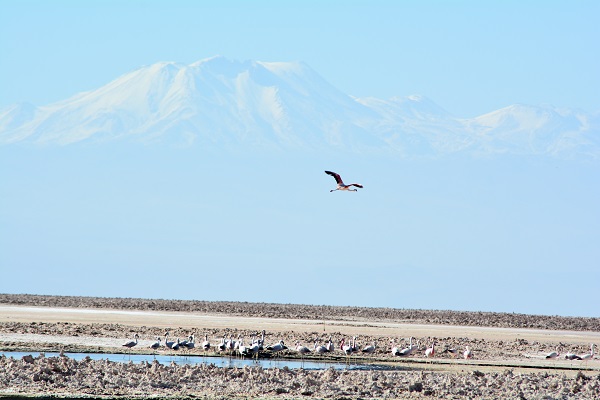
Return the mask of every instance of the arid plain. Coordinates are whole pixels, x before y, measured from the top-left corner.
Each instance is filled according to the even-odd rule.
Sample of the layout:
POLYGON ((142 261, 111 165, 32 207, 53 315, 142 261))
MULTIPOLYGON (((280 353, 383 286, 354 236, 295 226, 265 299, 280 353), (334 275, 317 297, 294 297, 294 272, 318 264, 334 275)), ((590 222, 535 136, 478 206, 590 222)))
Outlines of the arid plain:
MULTIPOLYGON (((283 340, 288 348, 277 356, 291 359, 301 357, 295 349, 297 343, 313 349, 315 343, 326 344, 331 338, 337 350, 325 354, 308 353, 305 358, 377 365, 373 370, 315 370, 250 367, 227 369, 206 365, 161 364, 157 362, 140 364, 87 360, 77 361, 66 357, 0 358, 0 396, 17 395, 35 396, 49 394, 71 397, 206 397, 272 398, 277 397, 329 398, 498 398, 600 398, 600 361, 593 357, 589 360, 568 360, 563 357, 569 353, 582 356, 590 352, 590 344, 600 344, 600 319, 539 316, 512 314, 248 303, 19 295, 0 295, 0 351, 18 351, 116 353, 178 354, 170 349, 151 350, 149 346, 168 331, 172 339, 184 339, 193 334, 198 344, 186 353, 212 357, 221 355, 216 346, 225 338, 243 338, 248 342, 265 330, 265 346, 283 340), (406 348, 411 338, 419 346, 407 357, 392 355, 392 347, 406 348), (349 341, 355 337, 358 351, 347 357, 340 348, 341 340, 349 341), (130 350, 121 345, 139 334, 139 343, 130 350), (359 351, 374 342, 377 350, 370 354, 359 351), (206 336, 213 346, 205 352, 200 345, 206 336), (434 357, 426 357, 424 351, 435 343, 434 357), (465 360, 463 353, 468 345, 473 356, 465 360), (561 354, 556 359, 545 359, 553 350, 561 354)), ((268 358, 274 355, 265 348, 257 357, 268 358)))

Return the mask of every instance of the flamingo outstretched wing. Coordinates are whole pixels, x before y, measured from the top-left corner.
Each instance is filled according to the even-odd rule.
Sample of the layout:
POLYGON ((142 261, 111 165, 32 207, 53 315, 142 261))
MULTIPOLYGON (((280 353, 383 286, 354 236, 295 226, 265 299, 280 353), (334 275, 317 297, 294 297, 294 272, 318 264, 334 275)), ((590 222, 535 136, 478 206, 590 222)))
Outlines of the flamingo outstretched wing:
POLYGON ((334 177, 336 181, 339 185, 344 185, 344 184, 339 174, 331 171, 325 171, 325 173, 334 177))

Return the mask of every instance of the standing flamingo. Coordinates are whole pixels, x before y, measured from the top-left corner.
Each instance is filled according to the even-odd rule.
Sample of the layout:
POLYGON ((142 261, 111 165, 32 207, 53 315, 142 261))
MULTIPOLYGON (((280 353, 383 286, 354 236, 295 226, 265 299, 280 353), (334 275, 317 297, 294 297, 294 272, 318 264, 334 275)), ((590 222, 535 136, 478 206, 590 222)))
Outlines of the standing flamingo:
POLYGON ((355 183, 348 184, 344 184, 340 175, 334 172, 330 171, 325 171, 325 173, 334 177, 337 183, 337 188, 329 191, 331 192, 339 190, 342 191, 357 191, 357 189, 351 189, 352 185, 359 188, 363 188, 363 185, 355 183))
POLYGON ((269 346, 267 346, 267 350, 275 352, 283 351, 284 350, 288 348, 285 345, 283 340, 280 340, 280 342, 276 344, 269 346))
POLYGON ((345 338, 343 338, 340 345, 340 349, 344 352, 346 356, 350 356, 352 354, 353 350, 352 346, 350 345, 345 345, 345 338))
POLYGON ((328 343, 326 346, 329 352, 333 352, 335 349, 334 342, 333 344, 332 338, 330 335, 328 343))
POLYGON ((248 347, 243 344, 243 337, 237 342, 239 343, 238 347, 238 351, 241 357, 244 358, 247 354, 248 356, 248 347))
POLYGON ((174 341, 170 341, 168 340, 169 334, 168 330, 165 334, 165 346, 168 348, 172 348, 175 343, 174 341))
POLYGON ((130 349, 137 345, 138 343, 139 334, 138 336, 137 332, 134 336, 135 341, 129 341, 123 344, 122 346, 130 349))
POLYGON ((391 352, 392 356, 397 356, 401 355, 400 352, 400 350, 395 345, 395 339, 392 339, 390 342, 392 347, 391 352))
POLYGON ((432 345, 432 347, 426 349, 425 354, 425 355, 427 358, 436 356, 435 355, 435 342, 433 342, 432 345))
POLYGON ((463 354, 464 359, 467 359, 472 358, 473 354, 471 348, 470 350, 469 346, 464 347, 466 348, 463 354))
POLYGON ((151 348, 155 350, 161 347, 161 339, 160 337, 156 337, 157 341, 153 343, 150 347, 151 348))
POLYGON ((372 345, 365 346, 362 350, 363 353, 371 354, 375 352, 376 348, 376 342, 374 341, 373 340, 372 345))
POLYGON ((205 339, 203 343, 202 344, 203 349, 205 352, 209 350, 211 346, 211 345, 208 339, 208 335, 206 333, 205 335, 205 339))
POLYGON ((399 356, 408 356, 412 354, 412 352, 418 348, 418 345, 413 345, 412 343, 413 337, 410 337, 409 342, 409 346, 399 351, 399 356))
POLYGON ((138 339, 139 337, 137 333, 134 336, 135 341, 128 341, 121 346, 129 348, 128 349, 127 354, 130 354, 132 348, 138 344, 138 339))
POLYGON ((302 355, 300 356, 304 356, 306 354, 310 353, 310 349, 308 347, 301 345, 300 346, 300 342, 296 342, 296 351, 302 355))
POLYGON ((326 346, 320 345, 318 345, 318 341, 316 340, 315 339, 314 346, 314 352, 319 354, 323 354, 324 353, 329 352, 329 351, 326 346))
POLYGON ((226 342, 225 336, 223 336, 219 345, 218 346, 219 351, 225 351, 227 347, 226 342))

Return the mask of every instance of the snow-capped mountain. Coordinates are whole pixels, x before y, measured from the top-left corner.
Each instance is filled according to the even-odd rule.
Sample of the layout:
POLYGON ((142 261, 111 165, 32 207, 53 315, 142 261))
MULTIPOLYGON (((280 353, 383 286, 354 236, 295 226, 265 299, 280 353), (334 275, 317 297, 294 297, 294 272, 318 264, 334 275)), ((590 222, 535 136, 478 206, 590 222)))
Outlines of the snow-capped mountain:
POLYGON ((372 98, 356 99, 339 91, 302 62, 284 62, 232 61, 222 57, 213 57, 188 65, 166 62, 146 66, 122 76, 97 90, 78 94, 66 100, 41 107, 24 104, 15 105, 0 111, 0 143, 5 145, 17 142, 64 145, 81 142, 116 141, 153 142, 193 146, 237 146, 275 148, 375 150, 390 151, 405 155, 442 154, 459 152, 570 155, 583 153, 595 157, 600 156, 599 143, 600 126, 598 116, 570 110, 558 110, 552 107, 512 106, 472 119, 455 118, 435 103, 421 96, 398 97, 387 100, 372 98))

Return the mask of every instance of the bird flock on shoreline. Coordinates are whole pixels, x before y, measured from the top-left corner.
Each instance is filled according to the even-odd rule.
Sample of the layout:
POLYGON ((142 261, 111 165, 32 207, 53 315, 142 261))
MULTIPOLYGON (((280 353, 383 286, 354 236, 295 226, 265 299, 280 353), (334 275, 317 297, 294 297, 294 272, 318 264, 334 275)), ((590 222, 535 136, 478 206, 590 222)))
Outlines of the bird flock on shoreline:
MULTIPOLYGON (((347 357, 357 354, 365 356, 373 354, 379 349, 376 341, 361 347, 357 344, 355 336, 348 340, 344 337, 335 344, 332 335, 326 343, 320 343, 316 338, 311 347, 305 346, 298 341, 290 348, 281 340, 271 345, 265 346, 265 333, 264 329, 260 334, 252 335, 247 343, 242 335, 225 335, 213 343, 209 341, 208 335, 204 335, 204 340, 199 347, 205 352, 210 350, 231 356, 235 355, 241 357, 253 357, 258 358, 261 353, 269 357, 275 356, 284 351, 295 353, 302 358, 307 355, 341 354, 347 357)), ((445 353, 452 358, 462 358, 466 360, 474 358, 473 349, 467 345, 462 349, 445 345, 441 352, 436 347, 436 342, 432 341, 423 351, 420 341, 413 342, 413 337, 409 337, 409 343, 404 347, 397 347, 394 338, 390 340, 390 354, 395 357, 403 357, 416 356, 422 353, 425 358, 430 359, 445 353)), ((189 350, 197 348, 194 334, 189 335, 186 340, 170 340, 168 330, 164 336, 164 341, 160 336, 156 337, 156 341, 147 347, 153 350, 189 350)), ((594 358, 595 344, 590 344, 590 352, 585 354, 578 354, 567 352, 563 357, 567 360, 576 360, 586 362, 594 358)), ((130 349, 138 345, 139 334, 135 333, 133 341, 128 341, 121 346, 130 349)), ((558 349, 547 354, 544 359, 557 360, 561 355, 558 349)))

